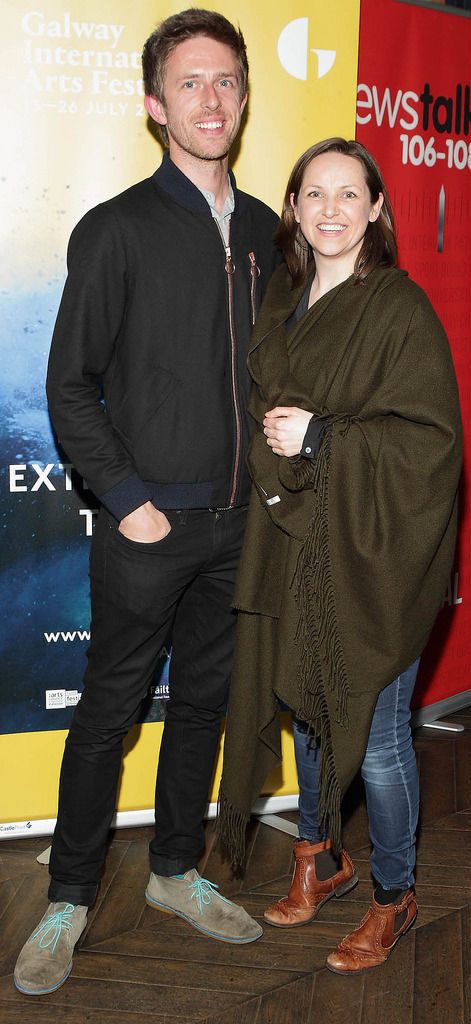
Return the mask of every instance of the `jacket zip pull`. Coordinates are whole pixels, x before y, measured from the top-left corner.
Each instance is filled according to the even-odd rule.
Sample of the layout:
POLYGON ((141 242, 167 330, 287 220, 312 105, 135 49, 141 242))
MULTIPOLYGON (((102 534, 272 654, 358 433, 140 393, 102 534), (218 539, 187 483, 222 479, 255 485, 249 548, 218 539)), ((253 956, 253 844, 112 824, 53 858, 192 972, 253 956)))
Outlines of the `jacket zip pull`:
POLYGON ((256 258, 254 252, 249 252, 251 283, 251 301, 252 325, 255 325, 256 313, 256 288, 257 280, 260 275, 260 270, 256 262, 256 258))
POLYGON ((233 260, 230 246, 224 245, 226 258, 225 265, 226 274, 233 275, 235 272, 235 265, 233 260))
POLYGON ((260 270, 257 264, 256 259, 254 252, 249 252, 248 256, 251 264, 250 270, 252 277, 257 278, 260 276, 260 270))
MULTIPOLYGON (((228 275, 233 275, 235 272, 235 265, 232 256, 231 248, 229 242, 226 244, 223 232, 219 223, 216 222, 217 226, 225 252, 225 270, 228 275)), ((230 231, 230 224, 229 226, 229 233, 230 231)))
POLYGON ((225 272, 230 274, 235 273, 235 264, 233 261, 229 246, 224 246, 225 254, 225 272))

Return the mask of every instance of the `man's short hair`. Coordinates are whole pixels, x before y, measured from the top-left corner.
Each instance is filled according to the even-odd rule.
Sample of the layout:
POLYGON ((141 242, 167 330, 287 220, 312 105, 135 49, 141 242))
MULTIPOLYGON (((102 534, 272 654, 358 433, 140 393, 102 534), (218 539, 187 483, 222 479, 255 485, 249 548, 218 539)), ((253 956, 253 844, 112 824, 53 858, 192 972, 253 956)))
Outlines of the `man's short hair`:
MULTIPOLYGON (((170 55, 180 43, 197 36, 205 36, 228 46, 233 51, 237 61, 239 70, 238 79, 241 99, 247 92, 249 70, 245 42, 241 30, 237 29, 221 14, 203 9, 191 8, 166 18, 148 38, 144 45, 142 56, 144 86, 146 95, 153 95, 164 103, 164 81, 167 61, 170 55)), ((165 126, 159 126, 165 142, 169 139, 165 126)))

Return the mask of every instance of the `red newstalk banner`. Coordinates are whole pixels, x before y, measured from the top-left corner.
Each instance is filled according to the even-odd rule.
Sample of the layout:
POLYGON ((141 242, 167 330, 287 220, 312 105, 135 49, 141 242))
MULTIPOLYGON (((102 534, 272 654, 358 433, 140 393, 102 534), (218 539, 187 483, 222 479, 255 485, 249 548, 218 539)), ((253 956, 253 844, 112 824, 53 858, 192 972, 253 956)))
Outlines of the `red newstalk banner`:
MULTIPOLYGON (((465 435, 469 437, 470 404, 469 367, 471 269, 470 249, 471 127, 471 98, 469 80, 471 61, 471 18, 441 4, 434 9, 402 0, 362 0, 361 10, 357 115, 357 138, 373 152, 383 172, 395 209, 401 266, 424 288, 444 325, 449 338, 459 384, 465 435)), ((423 656, 414 706, 425 707, 469 689, 470 649, 469 599, 470 595, 470 526, 469 501, 465 501, 465 468, 461 498, 460 531, 455 563, 429 646, 423 656)), ((417 365, 417 377, 420 381, 421 367, 417 365)))

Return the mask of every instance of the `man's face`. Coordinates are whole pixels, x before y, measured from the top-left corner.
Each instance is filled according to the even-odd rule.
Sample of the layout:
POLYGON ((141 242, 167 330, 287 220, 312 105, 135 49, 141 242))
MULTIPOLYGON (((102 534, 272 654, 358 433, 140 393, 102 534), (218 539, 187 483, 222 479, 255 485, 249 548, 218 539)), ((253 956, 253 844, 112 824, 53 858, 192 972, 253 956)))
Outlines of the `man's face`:
POLYGON ((239 129, 241 117, 247 97, 240 97, 239 69, 236 57, 231 48, 206 36, 196 36, 179 44, 168 58, 164 81, 164 96, 162 100, 147 95, 145 104, 148 113, 158 123, 167 126, 170 154, 173 159, 186 155, 206 161, 219 160, 227 155, 239 129))

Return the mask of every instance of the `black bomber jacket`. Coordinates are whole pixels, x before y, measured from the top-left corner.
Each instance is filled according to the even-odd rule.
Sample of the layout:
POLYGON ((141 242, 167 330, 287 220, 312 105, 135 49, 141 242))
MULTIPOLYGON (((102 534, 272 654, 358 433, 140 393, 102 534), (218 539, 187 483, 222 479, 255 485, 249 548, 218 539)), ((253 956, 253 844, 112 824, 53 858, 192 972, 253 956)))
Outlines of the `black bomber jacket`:
POLYGON ((71 234, 68 253, 68 274, 54 332, 48 368, 47 391, 52 418, 60 443, 93 492, 119 520, 149 499, 159 508, 230 507, 247 503, 249 488, 245 459, 251 424, 247 406, 250 383, 245 363, 251 328, 264 291, 279 258, 272 239, 278 218, 265 204, 238 190, 233 179, 235 207, 230 226, 229 252, 203 195, 166 155, 157 173, 87 213, 71 234))

